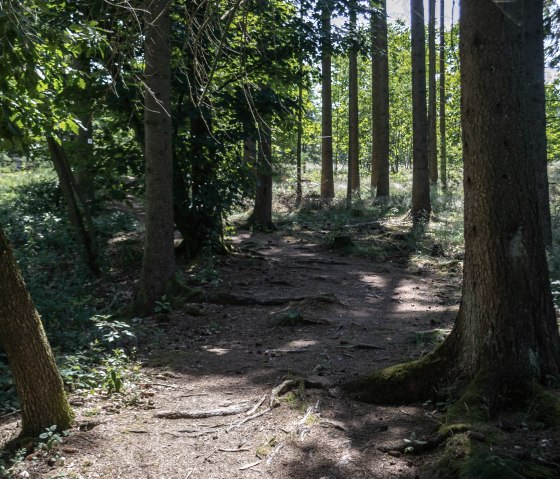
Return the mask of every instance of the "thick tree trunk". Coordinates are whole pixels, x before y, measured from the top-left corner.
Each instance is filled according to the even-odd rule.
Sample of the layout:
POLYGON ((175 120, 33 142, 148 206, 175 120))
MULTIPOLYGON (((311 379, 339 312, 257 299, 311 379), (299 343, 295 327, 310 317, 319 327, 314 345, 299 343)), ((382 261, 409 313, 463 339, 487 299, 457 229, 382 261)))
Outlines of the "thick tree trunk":
POLYGON ((331 67, 331 15, 330 6, 326 0, 322 8, 321 19, 321 60, 322 74, 321 78, 322 88, 322 109, 321 132, 322 156, 321 183, 321 198, 328 199, 334 198, 333 154, 332 123, 332 90, 331 67))
POLYGON ((412 60, 412 87, 413 109, 413 170, 412 203, 411 215, 414 223, 428 220, 431 212, 429 176, 428 171, 427 115, 426 102, 426 77, 425 54, 424 8, 422 0, 411 0, 411 38, 412 60))
POLYGON ((535 0, 526 11, 523 21, 525 28, 526 42, 528 46, 526 50, 526 63, 528 75, 527 80, 529 86, 527 94, 524 98, 528 116, 539 125, 539 129, 533 129, 529 132, 531 136, 531 147, 537 158, 535 166, 538 196, 538 213, 545 245, 549 247, 552 243, 552 233, 547 162, 546 118, 545 103, 544 74, 544 63, 543 0, 535 0))
POLYGON ((22 426, 22 436, 36 437, 46 428, 56 424, 58 432, 68 429, 73 422, 73 413, 68 403, 61 378, 56 367, 55 361, 40 319, 15 260, 11 246, 0 227, 0 303, 0 343, 6 352, 21 404, 22 426))
POLYGON ((164 292, 167 282, 171 279, 174 272, 173 176, 171 104, 170 36, 169 0, 154 0, 148 3, 146 14, 145 63, 145 109, 144 113, 145 129, 146 193, 146 224, 145 243, 141 275, 136 305, 139 312, 146 314, 151 312, 156 301, 164 292))
POLYGON ((445 0, 440 0, 440 5, 439 60, 439 71, 440 75, 439 80, 439 121, 440 143, 440 179, 443 190, 447 188, 447 154, 446 131, 446 116, 445 105, 446 97, 445 77, 446 79, 445 70, 445 0))
POLYGON ((349 384, 346 388, 362 399, 377 402, 413 401, 431 396, 435 388, 470 384, 456 405, 457 410, 479 406, 486 416, 509 403, 526 400, 534 393, 536 384, 545 384, 549 376, 557 377, 560 372, 560 338, 552 299, 541 226, 538 215, 537 165, 539 152, 533 149, 532 141, 544 124, 533 121, 530 105, 520 99, 527 97, 532 75, 526 56, 542 38, 525 36, 524 20, 535 4, 528 0, 500 4, 486 0, 462 1, 460 23, 461 83, 463 87, 462 105, 465 205, 465 253, 463 294, 458 318, 450 335, 440 347, 421 360, 387 369, 349 384))
POLYGON ((352 35, 351 46, 349 52, 349 124, 348 169, 347 198, 347 207, 351 208, 352 199, 359 194, 360 188, 359 163, 359 129, 358 106, 358 50, 355 42, 357 13, 354 6, 350 5, 350 35, 352 35))
POLYGON ((372 3, 375 9, 372 14, 372 44, 373 48, 372 69, 372 170, 371 183, 372 189, 377 187, 376 196, 380 198, 389 197, 389 85, 388 62, 387 19, 386 0, 376 0, 372 3))

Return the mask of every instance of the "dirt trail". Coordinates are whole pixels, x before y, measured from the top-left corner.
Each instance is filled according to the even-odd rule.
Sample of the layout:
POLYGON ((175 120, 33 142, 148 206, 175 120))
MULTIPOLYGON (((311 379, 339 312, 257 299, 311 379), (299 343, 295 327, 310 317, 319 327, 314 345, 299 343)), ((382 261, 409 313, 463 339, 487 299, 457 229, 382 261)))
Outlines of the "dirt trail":
MULTIPOLYGON (((429 407, 378 407, 347 400, 336 385, 356 375, 417 357, 432 348, 437 331, 451 327, 457 309, 460 277, 440 274, 427 268, 406 267, 398 263, 382 263, 329 251, 323 246, 280 235, 251 235, 247 233, 235 238, 241 252, 226 258, 217 266, 219 277, 204 287, 208 293, 226 292, 251 304, 193 304, 153 318, 153 334, 138 344, 145 378, 124 400, 99 397, 73 399, 83 430, 74 430, 62 449, 66 462, 50 467, 43 463, 21 465, 34 477, 207 479, 214 478, 420 478, 419 467, 431 460, 431 456, 381 452, 408 438, 424 438, 442 416, 429 407), (176 419, 155 417, 163 411, 182 411, 193 415, 206 412, 229 412, 236 407, 245 410, 239 414, 176 419), (298 382, 291 390, 278 394, 278 405, 270 407, 271 391, 287 378, 307 377, 307 385, 298 382), (287 300, 285 304, 265 305, 270 298, 287 300)), ((15 419, 3 426, 4 434, 16 426, 15 419)))

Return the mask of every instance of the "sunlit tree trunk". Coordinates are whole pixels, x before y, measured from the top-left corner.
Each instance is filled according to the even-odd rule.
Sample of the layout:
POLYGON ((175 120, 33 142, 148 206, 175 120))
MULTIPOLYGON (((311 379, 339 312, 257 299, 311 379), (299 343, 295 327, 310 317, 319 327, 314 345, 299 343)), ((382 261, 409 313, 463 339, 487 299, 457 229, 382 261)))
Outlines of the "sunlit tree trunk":
POLYGON ((436 54, 435 23, 436 17, 435 12, 436 0, 429 0, 428 39, 428 133, 429 175, 431 185, 436 185, 438 180, 437 143, 437 133, 436 114, 437 110, 436 85, 436 54))
POLYGON ((74 417, 65 394, 62 380, 58 372, 52 352, 39 317, 14 257, 12 248, 0 227, 0 343, 6 352, 20 401, 22 421, 22 436, 36 437, 48 427, 56 425, 59 433, 71 426, 74 417))
POLYGON ((377 188, 376 197, 381 198, 389 196, 389 85, 388 62, 387 19, 386 0, 374 0, 373 5, 374 9, 371 21, 373 54, 372 63, 372 169, 371 184, 372 188, 377 188))
POLYGON ((412 87, 413 109, 413 170, 412 203, 411 215, 414 223, 429 219, 431 211, 429 178, 428 171, 427 115, 426 102, 426 77, 425 54, 424 8, 422 0, 411 0, 411 38, 412 60, 412 87))
POLYGON ((164 292, 168 281, 172 278, 174 271, 173 177, 171 106, 170 24, 169 0, 153 0, 147 4, 145 17, 146 23, 145 52, 145 108, 144 112, 145 134, 146 188, 146 232, 142 267, 136 305, 139 312, 146 314, 151 312, 156 301, 164 292))

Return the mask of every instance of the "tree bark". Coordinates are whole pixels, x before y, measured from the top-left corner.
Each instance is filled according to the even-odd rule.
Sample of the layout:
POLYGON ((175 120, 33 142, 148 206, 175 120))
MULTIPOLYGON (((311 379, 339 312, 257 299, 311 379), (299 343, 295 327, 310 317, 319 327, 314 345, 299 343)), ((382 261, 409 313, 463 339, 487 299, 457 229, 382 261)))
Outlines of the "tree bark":
POLYGON ((299 207, 302 201, 302 147, 303 125, 303 86, 301 78, 298 88, 298 113, 297 134, 296 157, 296 206, 299 207))
POLYGON ((528 0, 499 4, 485 0, 470 0, 461 3, 460 29, 461 81, 463 88, 461 115, 463 130, 465 207, 465 252, 463 293, 458 318, 450 335, 439 348, 419 361, 387 369, 346 386, 358 397, 376 402, 415 400, 433 395, 433 388, 468 384, 461 399, 456 404, 459 409, 476 404, 488 414, 497 411, 506 404, 531 398, 537 384, 545 384, 549 376, 557 377, 560 372, 560 338, 553 304, 542 232, 537 212, 538 196, 536 167, 540 153, 532 148, 532 141, 544 124, 533 121, 527 102, 519 100, 529 95, 531 72, 527 63, 527 55, 542 38, 526 36, 524 21, 535 3, 528 0))
POLYGON ((371 188, 377 188, 375 195, 379 198, 388 197, 390 192, 389 177, 389 86, 388 59, 387 22, 386 0, 375 0, 373 3, 374 9, 371 22, 373 54, 372 63, 372 165, 371 188))
POLYGON ((349 6, 351 44, 349 52, 349 124, 348 169, 347 207, 351 208, 352 199, 359 194, 360 188, 359 163, 359 129, 358 106, 358 50, 355 37, 357 34, 356 28, 357 14, 355 4, 349 6))
POLYGON ((322 155, 321 182, 321 198, 328 199, 334 198, 333 152, 332 125, 332 89, 331 66, 331 14, 329 2, 325 0, 322 7, 321 18, 321 62, 322 74, 321 78, 322 88, 322 109, 321 132, 322 155))
POLYGON ((256 174, 256 192, 254 210, 252 216, 252 221, 257 229, 267 232, 276 229, 272 221, 272 150, 271 115, 262 115, 259 120, 259 137, 256 174))
POLYGON ((422 0, 411 0, 411 39, 412 61, 412 87, 413 109, 413 170, 412 203, 411 215, 414 223, 428 220, 431 212, 429 174, 428 173, 427 113, 426 104, 426 76, 425 53, 424 9, 422 0))
POLYGON ((546 113, 544 79, 544 72, 545 66, 544 57, 543 0, 535 0, 530 8, 526 9, 524 20, 526 41, 527 47, 526 52, 526 69, 528 76, 527 81, 529 86, 528 93, 524 98, 528 115, 539 125, 539 129, 532 129, 528 132, 531 136, 531 144, 537 158, 535 166, 537 174, 536 176, 538 196, 538 213, 545 245, 549 247, 552 243, 552 232, 547 164, 546 113))
POLYGON ((436 18, 435 11, 436 0, 429 0, 428 29, 428 66, 428 137, 429 171, 430 183, 436 186, 438 179, 437 142, 436 107, 437 103, 436 92, 436 52, 435 29, 435 22, 436 18))
POLYGON ((155 302, 164 292, 167 283, 174 273, 173 177, 171 101, 170 29, 169 0, 152 0, 147 6, 146 14, 145 63, 145 109, 144 113, 145 131, 146 191, 146 225, 145 242, 141 275, 136 305, 138 311, 148 315, 153 309, 155 302))
POLYGON ((447 154, 446 131, 446 111, 445 107, 446 95, 445 77, 446 79, 445 64, 445 0, 440 0, 440 9, 439 56, 439 70, 440 74, 439 83, 439 121, 440 143, 440 180, 443 189, 447 189, 447 154))
POLYGON ((48 427, 56 425, 58 433, 71 427, 74 417, 65 394, 62 380, 57 370, 54 358, 40 319, 15 260, 12 248, 0 227, 0 312, 0 343, 6 352, 21 404, 22 426, 22 436, 36 437, 48 427))
POLYGON ((98 245, 89 208, 81 195, 63 147, 58 143, 54 137, 50 136, 47 139, 47 143, 53 164, 59 180, 59 185, 64 197, 69 216, 70 222, 76 234, 77 238, 82 244, 84 250, 86 263, 91 271, 97 276, 100 272, 100 268, 98 262, 98 245))

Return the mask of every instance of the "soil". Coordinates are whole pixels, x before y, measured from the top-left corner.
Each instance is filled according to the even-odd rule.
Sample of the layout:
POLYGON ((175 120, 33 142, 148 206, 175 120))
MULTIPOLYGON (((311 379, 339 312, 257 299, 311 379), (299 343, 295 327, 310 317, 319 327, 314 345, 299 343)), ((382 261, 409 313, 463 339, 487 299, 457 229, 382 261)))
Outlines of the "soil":
MULTIPOLYGON (((376 406, 357 402, 347 398, 338 386, 354 376, 419 357, 432 349, 451 327, 459 306, 461 274, 460 267, 442 267, 446 261, 416 262, 402 255, 382 261, 327 249, 326 238, 291 236, 281 231, 266 235, 246 232, 234 238, 236 253, 220 259, 201 284, 210 302, 186 303, 142 321, 151 334, 138 338, 138 358, 142 366, 139 377, 124 394, 72 396, 78 423, 55 454, 34 453, 17 468, 28 473, 15 477, 136 479, 287 478, 303 479, 416 478, 435 477, 425 469, 442 453, 437 450, 421 454, 403 453, 400 447, 406 439, 413 448, 415 440, 425 440, 445 418, 432 402, 410 406, 376 406), (279 391, 274 389, 288 379, 296 379, 279 391), (232 304, 214 304, 217 297, 232 304)), ((19 419, 12 415, 0 424, 0 439, 15 435, 19 419)))

